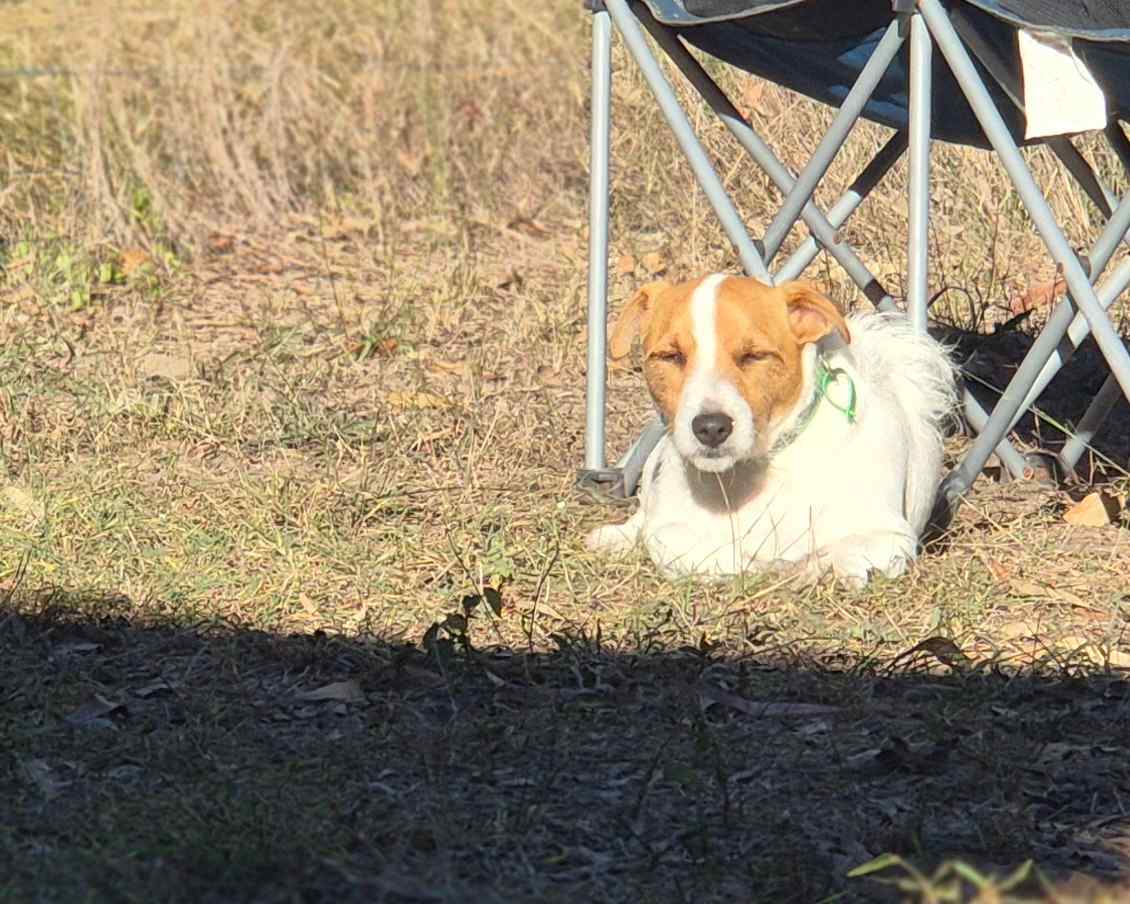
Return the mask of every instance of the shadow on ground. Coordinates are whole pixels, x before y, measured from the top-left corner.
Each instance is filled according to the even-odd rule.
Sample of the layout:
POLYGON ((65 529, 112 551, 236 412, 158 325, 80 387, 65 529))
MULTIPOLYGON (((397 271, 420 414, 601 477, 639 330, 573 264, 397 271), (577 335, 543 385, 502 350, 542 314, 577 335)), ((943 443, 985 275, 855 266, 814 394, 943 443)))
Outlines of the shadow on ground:
MULTIPOLYGON (((0 609, 0 794, 5 802, 0 848, 5 901, 865 901, 919 898, 847 872, 889 851, 930 873, 950 858, 999 877, 1031 857, 1046 881, 1081 889, 1128 876, 1130 683, 1109 674, 1010 675, 988 663, 974 664, 936 638, 894 662, 734 657, 721 648, 669 648, 661 622, 621 650, 588 636, 560 636, 552 653, 486 648, 491 612, 480 603, 465 630, 458 616, 428 635, 428 646, 332 636, 275 636, 212 625, 131 624, 119 615, 128 601, 51 593, 0 609)), ((1022 888, 1039 895, 1044 879, 1034 875, 1022 888)), ((752 624, 744 641, 760 642, 752 624)))

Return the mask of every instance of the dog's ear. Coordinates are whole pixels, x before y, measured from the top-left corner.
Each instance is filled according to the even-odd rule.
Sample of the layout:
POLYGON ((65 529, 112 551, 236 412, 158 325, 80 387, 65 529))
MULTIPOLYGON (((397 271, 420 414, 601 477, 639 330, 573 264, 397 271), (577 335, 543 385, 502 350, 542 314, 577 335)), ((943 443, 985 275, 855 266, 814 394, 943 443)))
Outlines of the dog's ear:
POLYGON ((795 337, 801 345, 818 341, 834 331, 838 331, 846 343, 850 343, 851 339, 849 328, 842 314, 836 305, 810 283, 799 281, 793 281, 780 286, 785 295, 790 327, 795 337))
POLYGON ((641 335, 654 308, 655 302, 662 293, 671 287, 666 281, 656 281, 644 285, 637 291, 620 313, 614 325, 609 345, 609 355, 615 361, 628 355, 636 338, 641 335))

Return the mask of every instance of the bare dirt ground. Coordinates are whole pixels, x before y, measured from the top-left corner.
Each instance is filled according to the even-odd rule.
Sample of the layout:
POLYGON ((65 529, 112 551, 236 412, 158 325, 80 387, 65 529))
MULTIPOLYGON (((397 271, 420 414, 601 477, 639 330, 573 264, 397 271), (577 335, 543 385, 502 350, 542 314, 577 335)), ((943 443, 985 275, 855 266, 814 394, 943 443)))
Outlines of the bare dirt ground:
MULTIPOLYGON (((582 550, 583 531, 620 514, 573 491, 583 429, 587 19, 574 4, 343 2, 315 11, 264 3, 92 4, 80 11, 8 3, 0 43, 0 342, 0 899, 14 901, 625 901, 1122 900, 1130 897, 1127 749, 1127 541, 1122 515, 1102 527, 1069 525, 1063 513, 1092 487, 979 481, 952 527, 907 578, 858 590, 750 581, 714 586, 661 582, 645 558, 607 563, 582 550)), ((960 351, 980 389, 1002 385, 1044 314, 1008 326, 1011 305, 1055 278, 1001 172, 979 151, 939 148, 932 242, 936 317, 969 334, 960 351)), ((617 53, 613 305, 643 280, 736 266, 630 62, 617 53)), ((752 78, 719 73, 793 168, 816 143, 829 112, 752 78)), ((892 289, 901 288, 905 171, 901 168, 844 232, 892 289)), ((1025 447, 1051 447, 1103 378, 1087 349, 1019 433, 1025 447)), ((631 366, 611 372, 610 453, 622 450, 649 415, 639 376, 631 366)), ((1121 406, 1085 471, 1119 506, 1126 501, 1127 411, 1121 406)), ((1080 247, 1099 221, 1039 150, 1030 159, 1080 247)), ((777 200, 764 178, 734 165, 722 170, 754 228, 764 228, 777 200)), ((868 126, 835 165, 841 185, 887 134, 868 126)), ((810 274, 845 306, 865 305, 829 260, 810 274)), ((712 153, 735 160, 721 128, 696 111, 712 153)), ((1098 146, 1084 146, 1104 173, 1113 165, 1098 146)))

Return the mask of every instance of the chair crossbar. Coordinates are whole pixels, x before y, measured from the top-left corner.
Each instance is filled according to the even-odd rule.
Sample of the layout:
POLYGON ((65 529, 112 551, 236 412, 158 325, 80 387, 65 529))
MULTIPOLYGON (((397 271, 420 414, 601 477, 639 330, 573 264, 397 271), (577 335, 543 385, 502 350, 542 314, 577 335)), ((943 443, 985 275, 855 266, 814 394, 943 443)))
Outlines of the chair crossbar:
MULTIPOLYGON (((717 114, 737 141, 752 157, 787 199, 796 191, 798 181, 751 125, 738 111, 726 94, 669 28, 655 21, 641 5, 643 21, 663 49, 705 101, 717 114)), ((832 225, 808 196, 800 210, 800 215, 819 245, 827 250, 843 264, 863 277, 863 265, 850 247, 839 241, 836 231, 857 206, 858 202, 845 211, 844 219, 837 225, 832 225)), ((854 184, 859 183, 866 177, 871 183, 867 188, 868 193, 894 163, 898 156, 885 155, 886 145, 875 157, 854 184), (866 172, 877 161, 879 167, 868 177, 866 172)), ((869 272, 857 284, 876 303, 890 296, 880 287, 876 293, 877 280, 869 272)), ((781 281, 779 275, 772 281, 781 281)))
POLYGON ((777 214, 767 228, 763 239, 765 259, 767 263, 772 261, 788 233, 792 228, 862 113, 864 107, 902 45, 904 38, 897 22, 892 22, 835 116, 828 130, 785 198, 777 214))
POLYGON ((769 274, 762 256, 752 241, 739 214, 710 162, 709 158, 655 58, 649 50, 640 24, 629 8, 627 0, 607 0, 605 6, 625 44, 644 76, 696 177, 738 254, 744 268, 750 275, 769 280, 769 274))
MULTIPOLYGON (((826 218, 834 234, 843 226, 862 202, 881 181, 903 154, 907 146, 907 133, 901 130, 891 137, 867 164, 837 202, 829 209, 826 218)), ((803 241, 775 274, 779 281, 786 281, 797 278, 815 259, 823 246, 811 234, 803 241)))

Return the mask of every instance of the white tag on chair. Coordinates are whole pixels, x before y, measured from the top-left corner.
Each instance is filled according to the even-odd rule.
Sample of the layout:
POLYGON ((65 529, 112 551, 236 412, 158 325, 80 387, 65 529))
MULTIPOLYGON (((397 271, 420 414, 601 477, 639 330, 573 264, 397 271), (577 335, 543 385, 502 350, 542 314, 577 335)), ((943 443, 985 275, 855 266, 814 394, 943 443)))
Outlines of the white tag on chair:
POLYGON ((1101 129, 1108 123, 1105 97, 1087 67, 1074 53, 1069 39, 1048 34, 1019 30, 1018 37, 1023 77, 1024 103, 1027 123, 1025 135, 1028 139, 1101 129))

